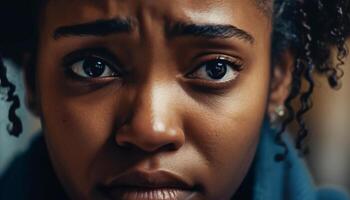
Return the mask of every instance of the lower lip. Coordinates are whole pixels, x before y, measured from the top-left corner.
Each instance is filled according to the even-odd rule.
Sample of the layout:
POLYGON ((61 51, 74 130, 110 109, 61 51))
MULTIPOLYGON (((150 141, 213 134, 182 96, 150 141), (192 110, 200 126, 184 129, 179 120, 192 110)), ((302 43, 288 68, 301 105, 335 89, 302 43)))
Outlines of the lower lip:
POLYGON ((114 200, 189 200, 193 197, 195 193, 192 191, 188 190, 184 190, 173 188, 112 188, 112 189, 108 191, 109 196, 114 200))

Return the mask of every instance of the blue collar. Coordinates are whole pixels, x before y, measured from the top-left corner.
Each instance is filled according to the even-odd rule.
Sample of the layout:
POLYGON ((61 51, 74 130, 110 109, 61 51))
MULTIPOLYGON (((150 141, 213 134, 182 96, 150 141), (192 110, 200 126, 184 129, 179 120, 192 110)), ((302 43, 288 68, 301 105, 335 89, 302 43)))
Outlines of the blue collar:
POLYGON ((253 200, 319 200, 323 199, 332 200, 341 200, 350 199, 344 194, 331 190, 317 190, 304 161, 299 156, 297 151, 292 144, 291 139, 285 134, 283 140, 287 145, 289 151, 284 161, 280 162, 275 161, 275 155, 283 152, 284 148, 276 144, 275 139, 276 131, 272 129, 267 121, 265 121, 262 129, 260 143, 257 150, 254 167, 253 200))

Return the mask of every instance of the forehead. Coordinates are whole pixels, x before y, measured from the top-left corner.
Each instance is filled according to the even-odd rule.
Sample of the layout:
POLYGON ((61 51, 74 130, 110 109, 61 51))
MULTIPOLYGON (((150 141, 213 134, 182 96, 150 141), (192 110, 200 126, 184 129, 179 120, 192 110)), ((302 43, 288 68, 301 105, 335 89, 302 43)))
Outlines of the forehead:
POLYGON ((264 12, 273 10, 272 9, 273 0, 170 0, 172 1, 166 0, 159 0, 155 1, 149 0, 143 1, 145 0, 97 0, 99 1, 93 0, 68 0, 70 1, 64 0, 42 0, 45 4, 49 4, 69 6, 69 5, 74 6, 81 5, 97 7, 108 10, 113 5, 120 5, 118 6, 127 5, 156 5, 159 7, 166 7, 179 5, 186 6, 193 9, 205 9, 209 7, 215 6, 219 6, 239 4, 244 4, 249 3, 247 4, 255 5, 259 10, 264 12))
POLYGON ((103 18, 109 18, 117 16, 140 15, 141 11, 146 9, 150 10, 153 15, 163 15, 164 18, 176 18, 190 15, 198 17, 198 16, 202 16, 208 19, 212 19, 212 17, 208 17, 208 15, 216 15, 218 18, 225 19, 230 13, 238 15, 243 10, 247 11, 247 9, 242 9, 249 7, 249 10, 254 12, 265 13, 266 8, 269 7, 267 2, 271 2, 273 0, 170 0, 159 0, 155 1, 151 0, 99 0, 47 0, 45 8, 50 11, 46 12, 55 14, 57 18, 59 18, 63 20, 69 18, 73 23, 75 18, 81 20, 105 17, 103 18))
POLYGON ((270 17, 272 15, 273 9, 273 2, 275 1, 271 0, 255 0, 255 2, 257 6, 265 15, 270 17))

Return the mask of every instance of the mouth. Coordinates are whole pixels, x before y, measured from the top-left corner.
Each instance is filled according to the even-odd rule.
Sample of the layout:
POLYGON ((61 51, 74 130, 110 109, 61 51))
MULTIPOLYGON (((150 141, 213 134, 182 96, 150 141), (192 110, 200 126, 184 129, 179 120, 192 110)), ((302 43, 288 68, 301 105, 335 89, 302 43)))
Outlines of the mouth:
POLYGON ((195 186, 187 181, 183 178, 170 172, 164 171, 147 172, 143 171, 130 171, 114 178, 109 182, 102 186, 104 194, 110 199, 117 200, 189 200, 193 198, 198 191, 195 186))

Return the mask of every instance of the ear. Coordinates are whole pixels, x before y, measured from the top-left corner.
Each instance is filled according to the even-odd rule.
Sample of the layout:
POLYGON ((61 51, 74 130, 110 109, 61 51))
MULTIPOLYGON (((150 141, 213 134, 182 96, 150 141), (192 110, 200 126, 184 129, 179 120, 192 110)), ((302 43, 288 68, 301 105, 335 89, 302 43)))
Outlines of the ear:
POLYGON ((38 102, 35 77, 36 75, 36 56, 28 53, 24 55, 23 63, 22 64, 24 71, 25 94, 25 102, 27 107, 31 112, 33 114, 36 116, 40 116, 40 111, 38 102))
POLYGON ((275 63, 272 70, 272 74, 270 88, 270 95, 268 107, 268 113, 271 119, 272 117, 277 115, 276 114, 276 108, 281 107, 279 106, 284 106, 284 103, 288 96, 290 91, 290 86, 292 82, 292 72, 294 65, 294 57, 290 51, 288 50, 287 50, 281 54, 278 61, 276 62, 275 63))

